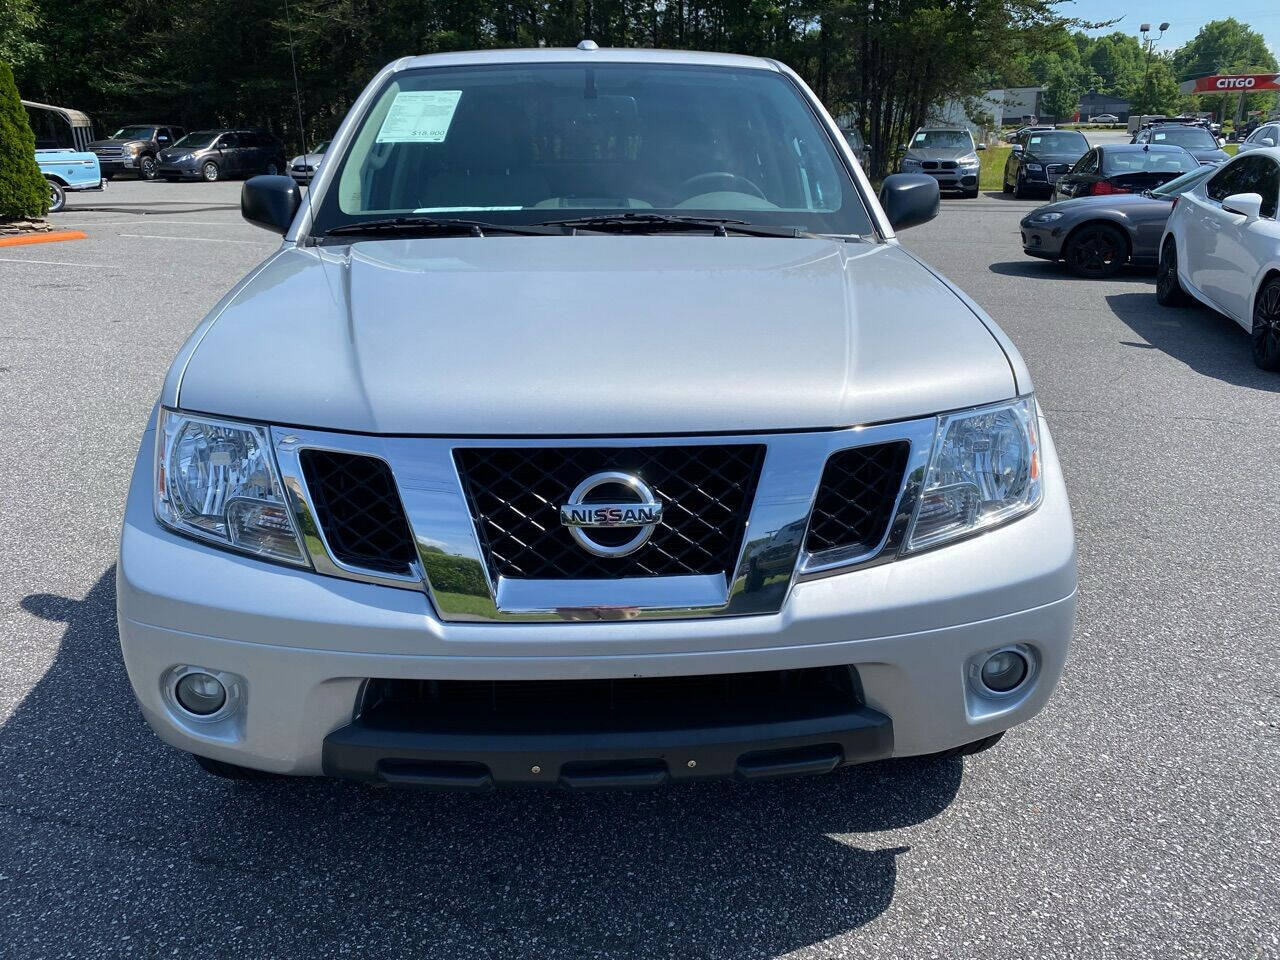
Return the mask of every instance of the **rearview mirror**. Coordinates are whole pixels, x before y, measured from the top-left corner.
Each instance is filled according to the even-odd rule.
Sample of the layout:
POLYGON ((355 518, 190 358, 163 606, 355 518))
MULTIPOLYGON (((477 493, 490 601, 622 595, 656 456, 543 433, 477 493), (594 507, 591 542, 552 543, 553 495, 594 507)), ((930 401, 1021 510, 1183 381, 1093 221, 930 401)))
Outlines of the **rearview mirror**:
POLYGON ((880 193, 880 202, 891 225, 896 230, 904 229, 930 221, 937 216, 940 210, 940 190, 937 180, 930 176, 919 174, 892 174, 884 180, 880 193))
POLYGON ((1256 193, 1244 193, 1228 196, 1221 202, 1224 210, 1244 216, 1251 221, 1259 218, 1263 199, 1261 195, 1256 193))
POLYGON ((298 186, 290 176, 262 175, 253 177, 244 183, 241 196, 241 214, 248 222, 268 230, 282 234, 287 232, 301 204, 301 196, 298 186))

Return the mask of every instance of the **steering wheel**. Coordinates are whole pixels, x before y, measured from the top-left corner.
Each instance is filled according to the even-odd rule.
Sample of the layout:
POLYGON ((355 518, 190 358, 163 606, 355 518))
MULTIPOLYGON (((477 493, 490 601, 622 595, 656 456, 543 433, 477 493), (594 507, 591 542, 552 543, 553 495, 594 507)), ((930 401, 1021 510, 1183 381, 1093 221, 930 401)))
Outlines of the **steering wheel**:
POLYGON ((767 200, 762 190, 752 181, 742 176, 726 171, 712 171, 690 177, 677 186, 675 190, 676 195, 684 199, 710 192, 705 186, 718 181, 722 181, 736 192, 743 192, 751 194, 762 200, 767 200))

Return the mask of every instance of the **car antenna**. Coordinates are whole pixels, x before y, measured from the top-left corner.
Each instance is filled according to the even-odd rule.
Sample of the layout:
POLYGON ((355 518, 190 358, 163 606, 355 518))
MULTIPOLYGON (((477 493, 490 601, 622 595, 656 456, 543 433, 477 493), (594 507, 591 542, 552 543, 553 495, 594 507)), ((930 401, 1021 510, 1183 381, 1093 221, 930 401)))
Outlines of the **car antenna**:
MULTIPOLYGON (((306 167, 308 154, 295 52, 294 35, 289 4, 288 0, 284 0, 283 4, 289 40, 289 49, 298 121, 298 132, 300 140, 304 167, 306 167)), ((314 169, 311 176, 306 185, 306 195, 308 226, 308 234, 314 225, 314 213, 311 198, 314 175, 314 169)))

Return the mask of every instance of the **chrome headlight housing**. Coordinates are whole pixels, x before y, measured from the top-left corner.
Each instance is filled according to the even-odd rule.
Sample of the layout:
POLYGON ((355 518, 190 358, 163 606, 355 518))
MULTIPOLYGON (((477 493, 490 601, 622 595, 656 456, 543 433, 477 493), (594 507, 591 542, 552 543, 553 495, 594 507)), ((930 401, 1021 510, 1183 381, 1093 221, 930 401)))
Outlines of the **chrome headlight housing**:
POLYGON ((142 145, 138 143, 130 143, 125 145, 122 152, 127 155, 132 156, 136 156, 142 151, 142 145))
POLYGON ((303 566, 309 565, 278 473, 267 427, 163 410, 158 421, 154 502, 157 519, 168 528, 206 541, 260 557, 303 566))
POLYGON ((1043 495, 1041 455, 1035 399, 1029 395, 1016 401, 951 414, 940 418, 928 467, 906 541, 906 552, 918 551, 978 533, 1031 512, 1040 505, 1043 495))

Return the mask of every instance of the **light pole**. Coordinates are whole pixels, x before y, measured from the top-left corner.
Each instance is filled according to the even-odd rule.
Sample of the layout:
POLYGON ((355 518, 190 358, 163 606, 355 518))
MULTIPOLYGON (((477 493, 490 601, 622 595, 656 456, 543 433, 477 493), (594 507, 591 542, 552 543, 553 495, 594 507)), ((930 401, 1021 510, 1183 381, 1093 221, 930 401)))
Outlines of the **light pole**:
POLYGON ((1154 45, 1170 27, 1170 22, 1161 22, 1159 26, 1159 34, 1154 38, 1148 37, 1153 25, 1146 23, 1141 24, 1139 30, 1142 37, 1142 43, 1145 48, 1145 60, 1143 88, 1146 99, 1144 107, 1148 109, 1152 108, 1151 99, 1151 94, 1149 77, 1150 63, 1154 45))

